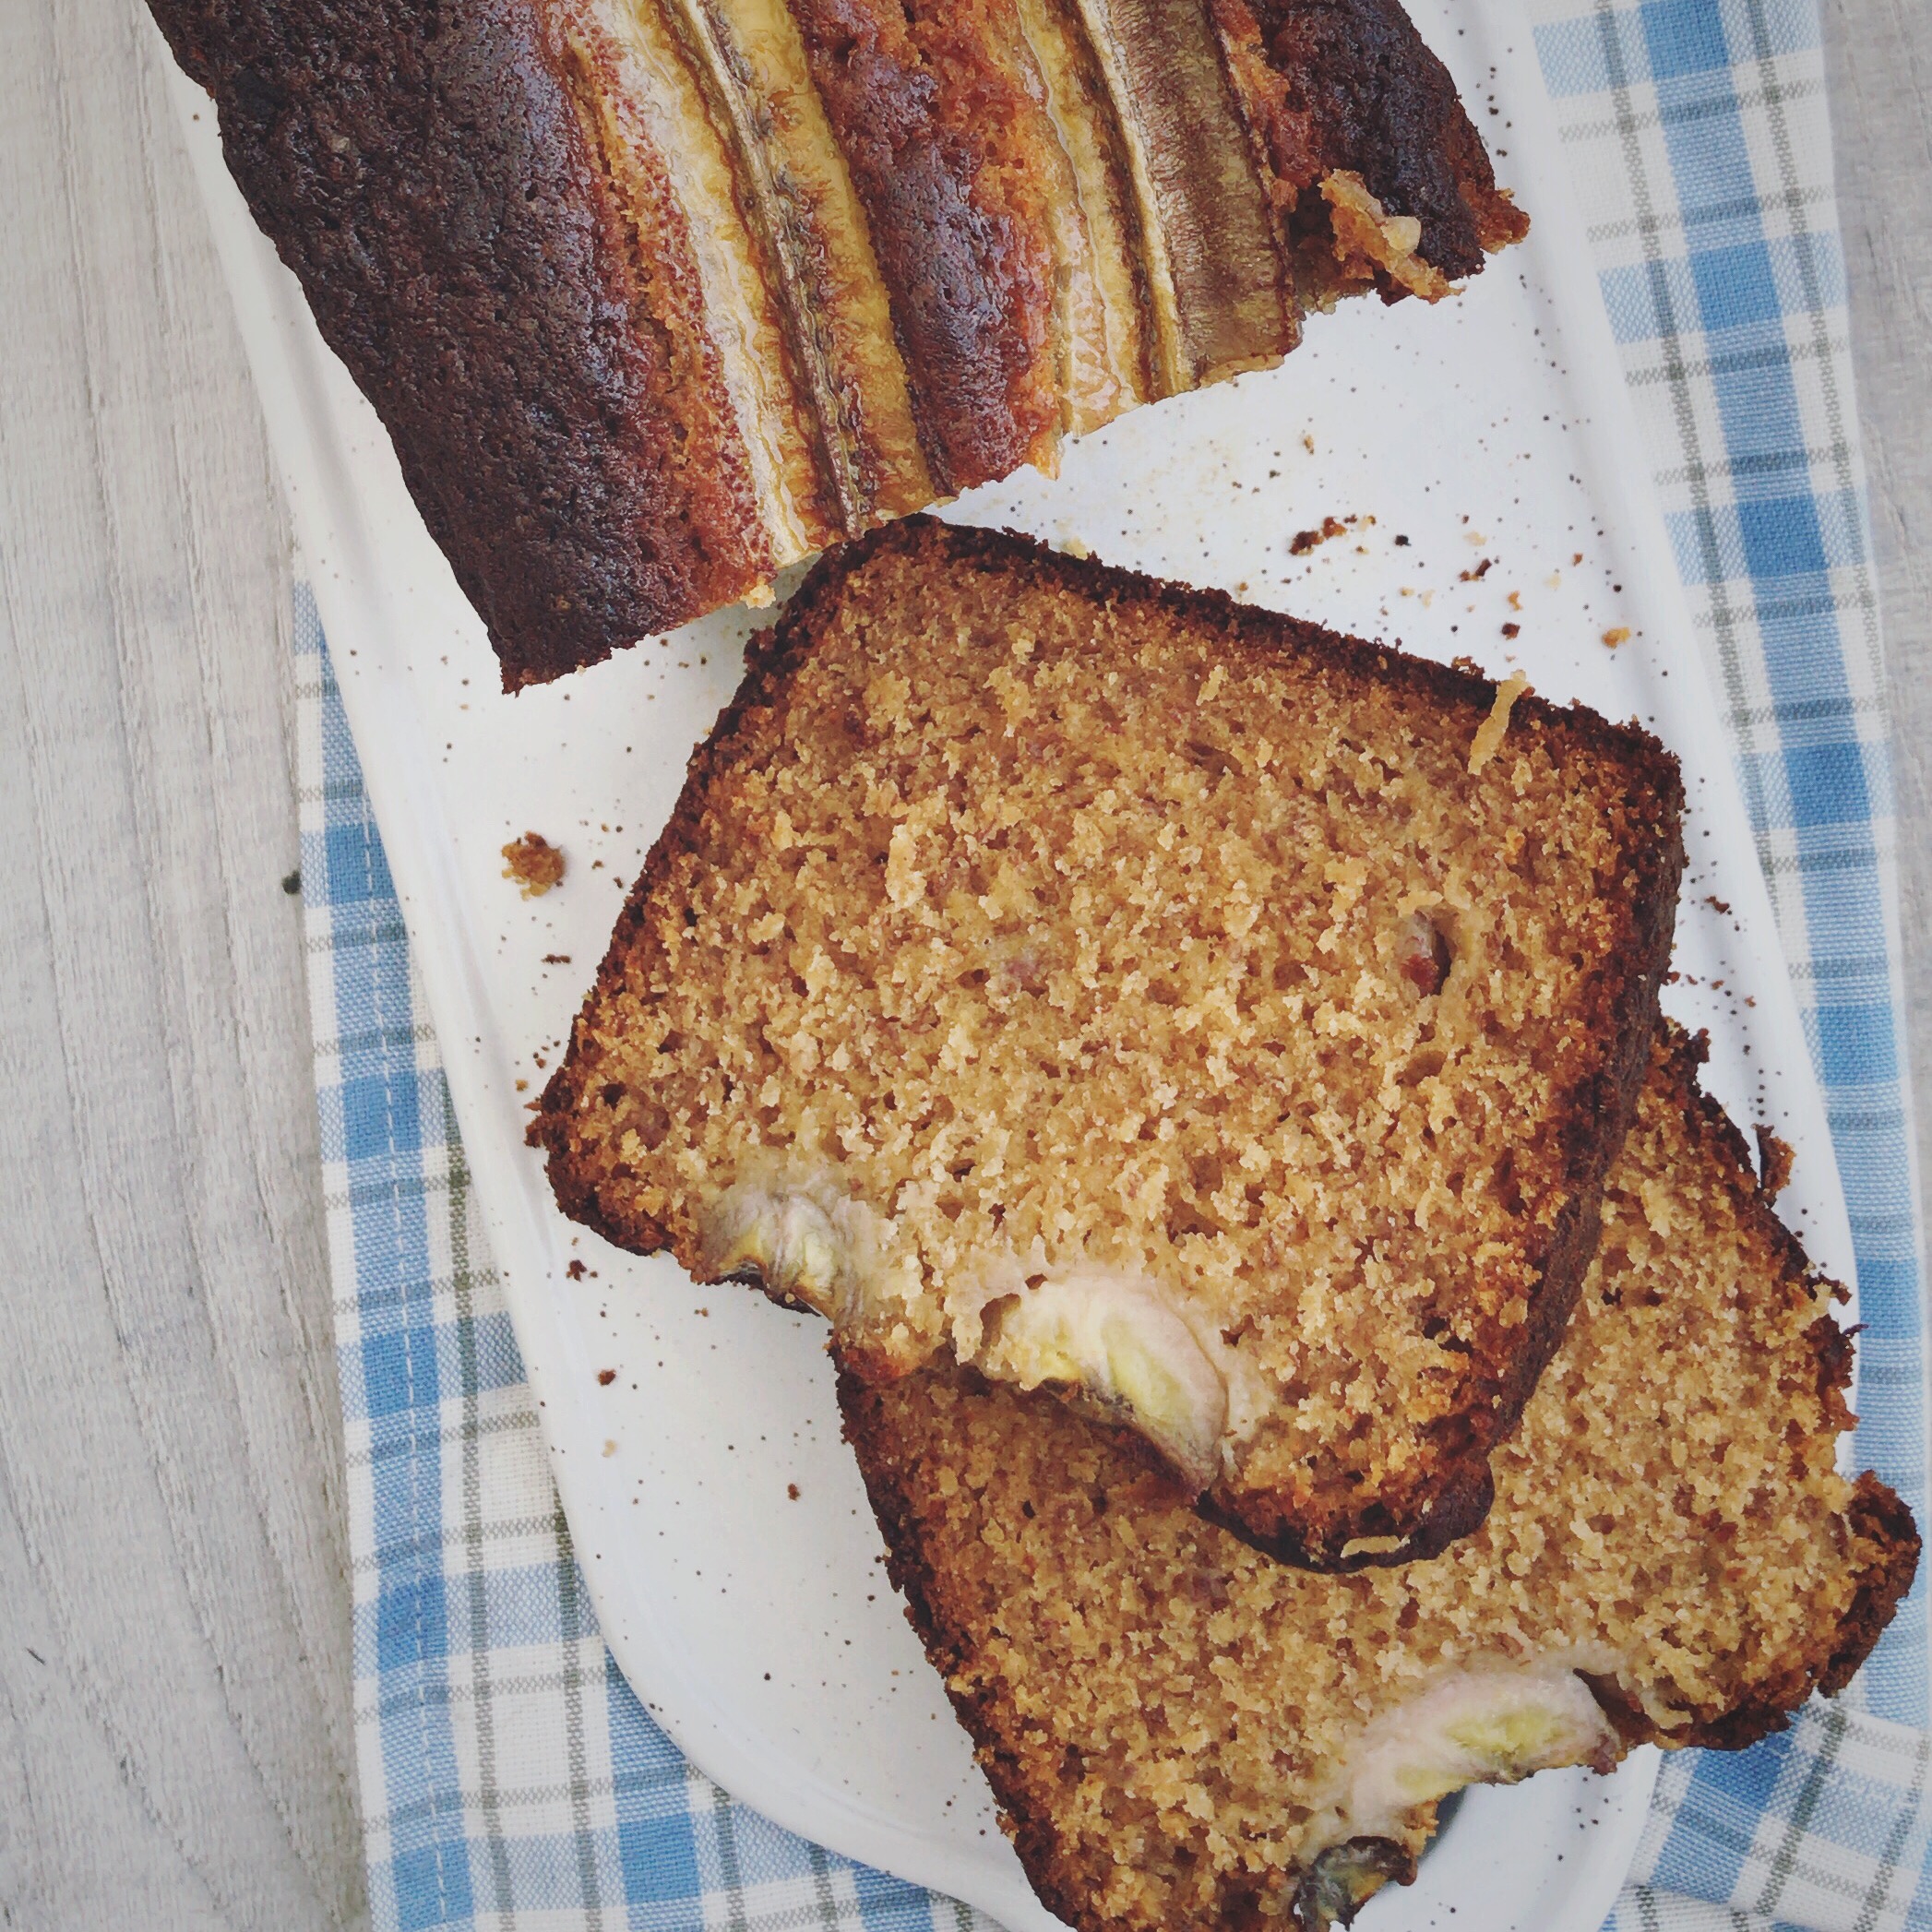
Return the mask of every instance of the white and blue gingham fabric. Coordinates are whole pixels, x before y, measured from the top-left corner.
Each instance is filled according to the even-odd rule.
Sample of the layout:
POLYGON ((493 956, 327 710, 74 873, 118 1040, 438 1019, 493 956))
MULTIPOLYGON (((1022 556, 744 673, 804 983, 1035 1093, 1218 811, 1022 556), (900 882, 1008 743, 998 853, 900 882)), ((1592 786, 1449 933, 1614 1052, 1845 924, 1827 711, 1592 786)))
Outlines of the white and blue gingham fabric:
MULTIPOLYGON (((373 1925, 528 1932, 959 1928, 975 1914, 793 1839, 734 1803, 683 1762, 614 1670, 595 1629, 476 1212, 435 1046, 311 601, 297 591, 304 883, 349 1482, 359 1751, 373 1925)), ((1917 1202, 1906 1093, 1885 714, 1815 0, 1652 0, 1635 6, 1532 0, 1529 9, 1677 555, 1724 711, 1825 1095, 1857 1243, 1863 1320, 1859 1450, 1926 1517, 1926 1386, 1917 1202)), ((1619 1932, 1932 1929, 1926 1584, 1922 1580, 1851 1693, 1749 1752, 1669 1758, 1631 1879, 1610 1923, 1619 1932)))

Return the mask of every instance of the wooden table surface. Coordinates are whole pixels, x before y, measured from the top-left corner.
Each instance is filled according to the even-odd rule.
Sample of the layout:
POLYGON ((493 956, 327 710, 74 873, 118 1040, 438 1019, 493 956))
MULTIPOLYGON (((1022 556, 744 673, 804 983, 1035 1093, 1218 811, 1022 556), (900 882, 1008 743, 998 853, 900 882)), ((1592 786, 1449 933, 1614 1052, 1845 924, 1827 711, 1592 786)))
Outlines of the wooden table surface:
MULTIPOLYGON (((0 20, 0 807, 15 857, 0 873, 0 1926, 308 1929, 366 1918, 356 1809, 340 1450, 299 907, 282 885, 298 862, 286 637, 289 535, 228 302, 160 80, 159 43, 133 0, 22 0, 0 20)), ((1908 999, 1922 1061, 1932 1021, 1932 9, 1918 0, 1825 0, 1841 200, 1897 734, 1908 999)), ((1932 1076, 1920 1084, 1921 1137, 1932 1123, 1932 1076)))

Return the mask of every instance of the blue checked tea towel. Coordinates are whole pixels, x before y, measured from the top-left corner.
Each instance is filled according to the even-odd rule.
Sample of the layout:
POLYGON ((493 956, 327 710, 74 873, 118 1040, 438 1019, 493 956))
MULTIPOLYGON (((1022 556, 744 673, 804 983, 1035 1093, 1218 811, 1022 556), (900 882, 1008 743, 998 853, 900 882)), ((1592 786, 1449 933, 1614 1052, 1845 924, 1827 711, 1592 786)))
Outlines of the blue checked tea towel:
MULTIPOLYGON (((372 1917, 380 1932, 447 1926, 493 1932, 820 1928, 971 1932, 972 1912, 802 1843, 736 1804, 684 1762, 610 1664, 578 1572, 469 1183, 433 1035, 311 601, 297 591, 304 885, 351 1508, 358 1740, 372 1917)), ((1916 1188, 1906 1098, 1884 702, 1815 0, 1650 0, 1638 7, 1532 0, 1530 14, 1651 459, 1734 747, 1829 1110, 1856 1242, 1863 1319, 1858 1449, 1926 1517, 1926 1403, 1916 1188)), ((1932 1926, 1926 1584, 1921 1581, 1851 1693, 1749 1752, 1668 1758, 1633 1873, 1609 1924, 1619 1932, 1803 1926, 1843 1932, 1932 1926)))

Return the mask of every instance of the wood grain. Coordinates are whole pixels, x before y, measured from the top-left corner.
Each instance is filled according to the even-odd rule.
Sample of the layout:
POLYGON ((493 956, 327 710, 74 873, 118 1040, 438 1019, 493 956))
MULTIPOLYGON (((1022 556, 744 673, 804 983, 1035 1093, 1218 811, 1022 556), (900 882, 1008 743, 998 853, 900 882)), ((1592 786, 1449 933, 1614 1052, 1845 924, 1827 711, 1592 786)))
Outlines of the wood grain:
POLYGON ((1824 0, 1823 12, 1860 420, 1863 426, 1890 688, 1900 827, 1901 910, 1908 1045, 1916 1062, 1915 1103, 1923 1200, 1932 1152, 1932 8, 1922 0, 1824 0))
MULTIPOLYGON (((297 863, 286 650, 288 543, 251 388, 137 0, 48 0, 0 9, 0 175, 8 239, 0 276, 0 796, 14 860, 0 875, 0 1926, 37 1928, 322 1927, 364 1917, 351 1741, 351 1668, 340 1465, 299 914, 280 883, 297 863)), ((1932 1041, 1932 11, 1915 0, 1824 0, 1857 365, 1898 733, 1907 991, 1914 1044, 1932 1041)), ((1917 1102, 1932 1146, 1932 1063, 1917 1102)))
POLYGON ((0 879, 0 1170, 8 1177, 0 1295, 0 1921, 13 1926, 311 1927, 361 1916, 340 1461, 298 906, 280 884, 297 864, 287 664, 288 540, 245 369, 145 24, 130 4, 54 3, 0 9, 0 173, 8 210, 0 402, 0 805, 15 857, 0 879))

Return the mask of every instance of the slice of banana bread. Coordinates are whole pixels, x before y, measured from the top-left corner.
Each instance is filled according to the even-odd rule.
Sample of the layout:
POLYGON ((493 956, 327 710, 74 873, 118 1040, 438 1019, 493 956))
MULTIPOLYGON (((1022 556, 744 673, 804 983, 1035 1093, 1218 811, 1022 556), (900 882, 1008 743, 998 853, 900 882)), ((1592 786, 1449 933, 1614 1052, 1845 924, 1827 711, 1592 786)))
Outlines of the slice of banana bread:
POLYGON ((889 1377, 945 1350, 998 1379, 1054 1387, 1141 1430, 1208 1510, 1286 1559, 1335 1568, 1426 1554, 1482 1520, 1489 1464, 1560 1338, 1595 1238, 1598 1191, 1644 1067, 1682 862, 1676 765, 1648 736, 1384 648, 992 534, 914 519, 822 564, 756 656, 645 868, 532 1127, 565 1210, 641 1252, 668 1246, 700 1279, 746 1276, 832 1318, 849 1361, 889 1377))
POLYGON ((1660 1043, 1628 1142, 1605 1188, 1603 1240, 1576 1318, 1511 1441, 1495 1455, 1497 1501, 1485 1527, 1437 1560, 1336 1579, 1272 1565, 1176 1505, 1131 1437, 1090 1428, 1059 1405, 937 1369, 888 1387, 843 1375, 840 1399, 910 1612, 975 1743, 1032 1879, 1050 1909, 1082 1932, 1178 1932, 1278 1920, 1326 1926, 1391 1877, 1407 1880, 1448 1792, 1566 1763, 1611 1764, 1638 1741, 1739 1747, 1774 1728, 1816 1688, 1835 1693, 1862 1662, 1912 1580, 1919 1542, 1908 1510, 1874 1475, 1848 1483, 1834 1468, 1851 1344, 1827 1313, 1832 1284, 1815 1278, 1755 1181, 1740 1136, 1696 1084, 1696 1052, 1680 1035, 1660 1043))

